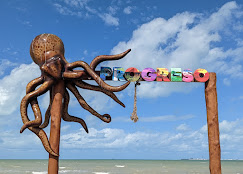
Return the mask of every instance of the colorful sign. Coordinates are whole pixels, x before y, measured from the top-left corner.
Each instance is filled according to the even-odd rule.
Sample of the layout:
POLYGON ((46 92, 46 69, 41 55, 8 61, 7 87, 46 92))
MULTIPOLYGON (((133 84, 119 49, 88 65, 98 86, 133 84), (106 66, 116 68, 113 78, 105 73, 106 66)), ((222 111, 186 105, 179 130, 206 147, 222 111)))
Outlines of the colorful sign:
POLYGON ((100 76, 103 80, 110 80, 112 76, 112 80, 117 81, 123 81, 127 80, 128 81, 135 82, 142 78, 146 81, 154 81, 175 82, 191 82, 195 81, 200 82, 206 82, 209 78, 209 74, 207 70, 199 68, 193 74, 191 69, 186 69, 182 71, 181 68, 171 68, 171 72, 169 72, 167 68, 157 68, 157 72, 152 68, 146 68, 141 72, 136 68, 132 67, 127 69, 126 71, 121 67, 114 67, 112 73, 112 69, 109 67, 101 67, 100 76))

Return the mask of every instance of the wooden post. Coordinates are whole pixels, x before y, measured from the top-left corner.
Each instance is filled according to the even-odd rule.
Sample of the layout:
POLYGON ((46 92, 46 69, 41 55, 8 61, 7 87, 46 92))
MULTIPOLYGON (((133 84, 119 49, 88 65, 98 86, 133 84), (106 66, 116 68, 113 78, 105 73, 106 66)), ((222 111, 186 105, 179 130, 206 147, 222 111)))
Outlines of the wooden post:
POLYGON ((218 112, 217 92, 216 87, 216 73, 212 72, 214 73, 210 73, 209 79, 205 84, 205 95, 207 114, 208 136, 209 150, 209 164, 210 174, 221 174, 221 152, 220 148, 219 131, 218 112))
MULTIPOLYGON (((53 102, 51 108, 51 120, 50 137, 49 139, 50 145, 54 152, 58 153, 59 154, 60 134, 61 119, 62 113, 62 108, 63 104, 62 101, 64 93, 64 88, 65 88, 63 80, 59 80, 53 87, 52 90, 53 96, 52 94, 53 102)), ((48 173, 49 174, 58 174, 59 164, 59 157, 56 157, 50 154, 49 154, 48 173)))

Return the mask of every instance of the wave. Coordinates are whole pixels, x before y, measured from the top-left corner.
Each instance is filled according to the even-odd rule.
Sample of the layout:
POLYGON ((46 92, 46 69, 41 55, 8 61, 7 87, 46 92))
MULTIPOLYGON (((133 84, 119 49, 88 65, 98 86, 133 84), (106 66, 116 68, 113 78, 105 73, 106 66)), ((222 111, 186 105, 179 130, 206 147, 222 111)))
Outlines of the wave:
POLYGON ((115 167, 122 168, 126 166, 123 165, 115 165, 115 167))
POLYGON ((75 173, 82 173, 87 172, 89 171, 81 170, 59 170, 59 173, 66 173, 70 172, 75 173))

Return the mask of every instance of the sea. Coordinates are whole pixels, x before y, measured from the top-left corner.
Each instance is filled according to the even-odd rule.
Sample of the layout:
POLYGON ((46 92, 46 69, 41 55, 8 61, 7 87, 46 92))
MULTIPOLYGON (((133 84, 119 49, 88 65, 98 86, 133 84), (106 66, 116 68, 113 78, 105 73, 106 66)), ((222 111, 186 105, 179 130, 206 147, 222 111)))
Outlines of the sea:
MULTIPOLYGON (((59 165, 59 173, 72 174, 210 174, 209 169, 209 160, 60 160, 59 165)), ((48 160, 0 160, 0 174, 47 174, 48 164, 48 160)), ((243 160, 222 160, 221 164, 222 166, 222 174, 243 174, 243 160)))

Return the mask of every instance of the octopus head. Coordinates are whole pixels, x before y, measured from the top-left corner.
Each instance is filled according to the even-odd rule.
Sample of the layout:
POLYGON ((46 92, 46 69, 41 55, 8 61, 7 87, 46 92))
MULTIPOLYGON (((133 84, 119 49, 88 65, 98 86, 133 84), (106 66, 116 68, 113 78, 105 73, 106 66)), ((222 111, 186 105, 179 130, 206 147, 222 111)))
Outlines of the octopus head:
POLYGON ((58 36, 51 34, 43 34, 36 36, 33 40, 30 46, 30 54, 33 60, 37 65, 41 66, 45 63, 51 58, 58 55, 64 58, 64 45, 62 41, 58 36))

